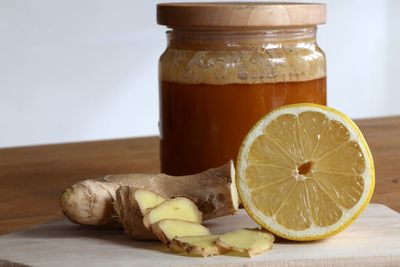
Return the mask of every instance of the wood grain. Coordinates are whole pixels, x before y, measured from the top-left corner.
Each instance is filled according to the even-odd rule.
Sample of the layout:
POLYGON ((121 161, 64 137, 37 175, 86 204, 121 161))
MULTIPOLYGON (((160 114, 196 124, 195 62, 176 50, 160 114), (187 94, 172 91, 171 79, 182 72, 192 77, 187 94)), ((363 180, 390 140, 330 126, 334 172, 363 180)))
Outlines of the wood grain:
POLYGON ((100 177, 108 174, 148 172, 153 173, 159 172, 158 148, 158 138, 154 137, 143 138, 64 144, 4 149, 0 149, 0 234, 2 234, 24 228, 30 225, 44 222, 62 216, 58 203, 58 198, 63 190, 68 186, 82 179, 100 177))
MULTIPOLYGON (((62 217, 58 204, 58 198, 61 192, 68 186, 81 179, 98 177, 113 173, 145 172, 154 173, 159 171, 158 137, 146 137, 105 141, 63 144, 16 148, 0 149, 0 234, 11 232, 56 218, 62 217)), ((373 199, 374 202, 382 203, 400 212, 400 116, 363 120, 357 122, 363 132, 372 151, 376 167, 376 187, 373 199)))
POLYGON ((371 149, 374 160, 376 172, 376 184, 372 202, 384 204, 399 212, 400 212, 400 134, 400 116, 371 119, 356 121, 362 131, 371 149))
POLYGON ((158 24, 165 25, 172 28, 206 27, 213 28, 217 27, 221 28, 236 27, 281 27, 311 25, 324 24, 326 21, 326 5, 314 3, 272 3, 262 2, 254 3, 223 2, 221 3, 163 3, 157 5, 157 20, 158 24))

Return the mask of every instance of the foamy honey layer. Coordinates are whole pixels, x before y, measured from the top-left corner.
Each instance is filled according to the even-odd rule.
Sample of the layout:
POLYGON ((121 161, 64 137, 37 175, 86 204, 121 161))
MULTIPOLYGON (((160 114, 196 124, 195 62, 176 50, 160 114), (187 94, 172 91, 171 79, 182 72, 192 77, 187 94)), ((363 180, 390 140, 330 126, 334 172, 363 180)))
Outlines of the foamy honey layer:
POLYGON ((238 50, 231 50, 202 51, 184 50, 169 48, 166 50, 160 59, 160 78, 164 81, 174 82, 188 84, 212 84, 219 85, 236 83, 241 84, 250 84, 269 83, 288 82, 307 81, 325 77, 326 75, 325 57, 322 51, 316 45, 304 45, 291 47, 267 48, 246 51, 238 50))

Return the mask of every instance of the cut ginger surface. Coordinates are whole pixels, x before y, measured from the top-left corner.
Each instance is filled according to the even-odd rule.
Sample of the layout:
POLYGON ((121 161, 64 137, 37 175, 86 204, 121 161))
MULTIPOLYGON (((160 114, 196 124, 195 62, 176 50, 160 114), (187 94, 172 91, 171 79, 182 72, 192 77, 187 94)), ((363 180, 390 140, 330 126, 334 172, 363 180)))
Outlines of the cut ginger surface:
POLYGON ((196 236, 209 235, 210 231, 204 226, 198 223, 193 222, 174 219, 165 219, 151 225, 152 232, 163 242, 166 243, 170 242, 173 238, 177 237, 188 236, 196 236))

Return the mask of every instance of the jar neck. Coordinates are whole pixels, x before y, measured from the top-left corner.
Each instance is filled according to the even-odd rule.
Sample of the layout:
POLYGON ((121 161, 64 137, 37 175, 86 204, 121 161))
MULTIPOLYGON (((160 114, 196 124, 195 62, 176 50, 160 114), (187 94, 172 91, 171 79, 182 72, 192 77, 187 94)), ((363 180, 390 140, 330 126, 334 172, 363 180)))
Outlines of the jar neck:
POLYGON ((269 48, 277 48, 285 46, 297 46, 301 44, 315 45, 316 39, 316 26, 309 26, 311 27, 268 29, 184 29, 174 29, 167 32, 168 47, 176 49, 191 50, 246 50, 259 49, 260 47, 269 48))

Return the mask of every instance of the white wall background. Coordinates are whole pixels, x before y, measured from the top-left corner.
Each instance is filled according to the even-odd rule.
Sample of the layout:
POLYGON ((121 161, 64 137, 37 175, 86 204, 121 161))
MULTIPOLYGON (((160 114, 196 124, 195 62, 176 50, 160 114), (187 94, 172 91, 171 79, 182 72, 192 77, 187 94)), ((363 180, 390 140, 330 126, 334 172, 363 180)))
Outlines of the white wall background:
MULTIPOLYGON (((157 0, 120 0, 116 1, 102 0, 0 0, 0 147, 127 137, 158 134, 157 122, 158 116, 157 60, 165 47, 164 27, 156 25, 155 13, 157 0)), ((371 117, 400 114, 400 88, 397 82, 400 72, 400 1, 391 0, 366 0, 328 1, 328 24, 319 28, 318 39, 328 58, 328 105, 338 108, 354 118, 371 117)))

